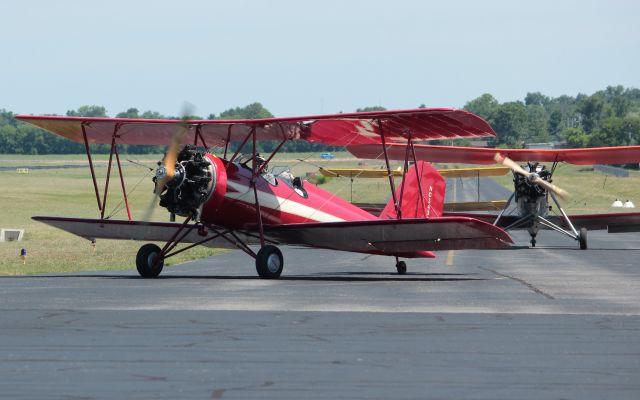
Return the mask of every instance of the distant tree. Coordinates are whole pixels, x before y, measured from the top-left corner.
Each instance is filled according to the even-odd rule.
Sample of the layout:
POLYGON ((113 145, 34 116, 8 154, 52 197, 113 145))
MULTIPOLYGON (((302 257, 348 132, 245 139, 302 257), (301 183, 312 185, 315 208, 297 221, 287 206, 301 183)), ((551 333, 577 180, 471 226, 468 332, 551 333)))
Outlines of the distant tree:
POLYGON ((563 118, 562 114, 559 110, 555 110, 549 115, 548 126, 548 130, 551 136, 557 138, 562 130, 562 118, 563 118))
POLYGON ((533 92, 535 93, 527 93, 525 97, 525 104, 526 106, 535 105, 542 106, 547 105, 550 101, 549 97, 542 94, 543 93, 537 92, 533 92))
POLYGON ((152 111, 148 110, 144 112, 143 112, 140 118, 147 119, 166 119, 167 117, 155 111, 152 111))
POLYGON ((637 144, 640 137, 640 118, 634 116, 630 116, 625 118, 610 117, 603 120, 599 129, 593 132, 589 139, 588 145, 592 147, 613 146, 620 146, 637 144))
POLYGON ((129 108, 127 111, 116 114, 116 118, 140 118, 139 111, 137 108, 129 108))
POLYGON ((104 118, 108 117, 107 112, 105 107, 93 105, 84 105, 75 110, 71 110, 67 111, 66 116, 88 117, 99 117, 104 118))
POLYGON ((238 107, 226 110, 221 113, 218 119, 254 119, 273 118, 273 114, 263 107, 262 103, 256 102, 243 107, 238 107))
POLYGON ((419 105, 418 108, 421 109, 427 108, 427 106, 423 103, 419 105))
POLYGON ((463 108, 465 110, 477 115, 485 119, 489 119, 494 112, 499 108, 500 104, 491 94, 485 93, 479 97, 466 103, 463 108))
POLYGON ((592 96, 584 97, 579 100, 578 110, 582 117, 582 125, 585 132, 589 133, 593 131, 597 128, 603 113, 605 105, 603 99, 599 96, 594 95, 592 96))
POLYGON ((357 107, 356 112, 369 112, 380 111, 384 111, 388 110, 384 107, 380 106, 367 106, 369 107, 358 108, 357 107))
POLYGON ((542 105, 538 104, 531 104, 526 106, 527 120, 527 130, 525 140, 528 142, 546 142, 550 139, 548 126, 549 124, 549 118, 546 111, 542 105))
POLYGON ((491 115, 489 120, 497 134, 496 145, 504 145, 512 147, 521 147, 524 139, 527 126, 527 113, 524 105, 520 102, 507 102, 499 106, 491 115))
POLYGON ((580 128, 568 128, 562 131, 561 135, 564 139, 569 147, 574 148, 579 148, 586 147, 588 143, 590 137, 580 128))
POLYGON ((612 98, 610 103, 613 110, 615 116, 620 118, 625 116, 629 111, 632 105, 631 100, 625 97, 621 96, 616 97, 612 98))
POLYGON ((624 131, 630 138, 629 143, 631 145, 636 145, 640 144, 640 117, 633 115, 627 115, 623 120, 623 125, 622 127, 624 131))
POLYGON ((0 126, 0 153, 16 153, 20 154, 24 153, 23 144, 26 144, 22 139, 21 135, 19 135, 18 130, 15 126, 8 124, 4 124, 0 126))

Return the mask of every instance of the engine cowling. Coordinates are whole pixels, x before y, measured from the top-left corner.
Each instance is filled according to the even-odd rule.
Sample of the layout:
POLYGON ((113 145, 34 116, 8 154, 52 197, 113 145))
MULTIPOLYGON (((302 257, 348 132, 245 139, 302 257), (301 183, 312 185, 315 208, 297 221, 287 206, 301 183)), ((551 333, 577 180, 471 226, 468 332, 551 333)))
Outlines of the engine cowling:
POLYGON ((190 217, 195 220, 199 220, 203 205, 208 202, 214 205, 221 203, 226 191, 226 173, 223 164, 220 159, 213 155, 200 150, 196 146, 186 145, 177 157, 174 177, 166 184, 165 189, 160 196, 160 206, 165 207, 170 213, 184 217, 190 217))

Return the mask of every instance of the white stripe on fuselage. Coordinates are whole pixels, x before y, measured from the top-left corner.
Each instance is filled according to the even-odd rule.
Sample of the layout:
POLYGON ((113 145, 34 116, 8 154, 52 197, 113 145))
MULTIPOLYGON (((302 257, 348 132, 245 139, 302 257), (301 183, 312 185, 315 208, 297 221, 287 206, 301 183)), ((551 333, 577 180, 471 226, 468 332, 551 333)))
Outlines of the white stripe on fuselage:
MULTIPOLYGON (((314 221, 321 222, 340 222, 345 220, 330 214, 320 211, 316 209, 299 203, 295 201, 280 197, 257 190, 258 198, 261 207, 265 207, 274 210, 278 210, 286 213, 291 214, 314 221)), ((255 196, 252 189, 247 186, 239 184, 235 182, 227 181, 227 185, 238 192, 226 192, 225 197, 232 199, 237 200, 251 204, 255 204, 255 196)))

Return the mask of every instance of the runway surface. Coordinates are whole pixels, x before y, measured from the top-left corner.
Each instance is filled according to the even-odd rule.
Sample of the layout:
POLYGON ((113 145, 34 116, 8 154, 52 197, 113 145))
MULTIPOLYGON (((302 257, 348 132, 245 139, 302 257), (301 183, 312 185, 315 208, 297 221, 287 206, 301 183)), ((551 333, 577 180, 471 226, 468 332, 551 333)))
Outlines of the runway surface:
MULTIPOLYGON (((409 274, 396 276, 393 258, 326 251, 284 248, 285 268, 282 280, 257 280, 252 260, 238 251, 165 269, 159 280, 138 279, 136 271, 0 278, 0 397, 15 399, 49 398, 78 399, 107 398, 266 398, 431 399, 454 398, 483 399, 636 399, 640 397, 640 236, 590 232, 591 250, 579 251, 576 243, 549 231, 539 235, 541 248, 519 250, 442 252, 436 260, 408 260, 409 274)), ((527 235, 515 235, 524 244, 527 235)))

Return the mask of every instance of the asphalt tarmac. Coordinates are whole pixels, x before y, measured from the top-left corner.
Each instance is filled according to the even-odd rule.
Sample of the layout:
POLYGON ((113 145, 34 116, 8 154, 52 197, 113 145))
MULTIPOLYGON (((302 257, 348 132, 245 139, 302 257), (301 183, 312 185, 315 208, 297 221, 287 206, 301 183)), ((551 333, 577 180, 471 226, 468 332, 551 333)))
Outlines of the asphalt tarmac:
MULTIPOLYGON (((224 399, 228 398, 321 399, 333 398, 364 399, 640 399, 640 237, 636 234, 590 233, 590 250, 579 251, 575 242, 551 232, 542 232, 537 249, 443 252, 433 260, 408 260, 408 275, 396 276, 393 258, 317 250, 284 248, 285 269, 281 280, 269 281, 257 279, 252 260, 237 250, 209 259, 166 268, 158 280, 139 279, 135 271, 51 275, 0 278, 0 397, 14 399, 68 399, 163 398, 224 399)), ((517 235, 519 243, 527 243, 526 235, 517 235)))

